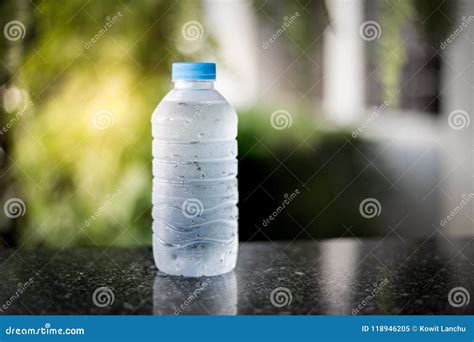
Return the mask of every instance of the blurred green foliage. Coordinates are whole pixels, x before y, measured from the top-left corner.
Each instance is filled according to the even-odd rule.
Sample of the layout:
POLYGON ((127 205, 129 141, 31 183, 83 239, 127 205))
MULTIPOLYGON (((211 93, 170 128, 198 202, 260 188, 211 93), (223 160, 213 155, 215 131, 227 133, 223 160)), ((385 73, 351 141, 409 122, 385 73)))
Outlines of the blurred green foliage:
POLYGON ((378 20, 381 24, 381 36, 377 44, 372 47, 377 50, 378 60, 382 61, 383 67, 380 77, 383 87, 383 99, 393 106, 398 106, 401 95, 401 89, 402 71, 407 62, 408 54, 405 43, 408 39, 410 34, 410 30, 418 29, 421 35, 418 39, 422 42, 434 45, 434 49, 438 49, 439 43, 444 40, 452 28, 454 23, 450 18, 454 18, 457 7, 457 1, 431 0, 413 0, 409 1, 391 0, 377 2, 380 17, 378 20))
POLYGON ((13 151, 14 173, 27 205, 28 221, 20 226, 20 243, 31 245, 44 244, 62 246, 68 244, 136 244, 150 241, 150 157, 151 149, 150 116, 155 106, 169 88, 169 63, 182 57, 175 47, 175 40, 179 35, 177 22, 193 19, 198 15, 192 2, 147 1, 133 2, 133 7, 117 2, 73 2, 58 4, 53 1, 41 1, 30 7, 31 24, 28 28, 29 38, 16 85, 27 90, 35 104, 15 127, 12 138, 15 142, 13 151), (101 111, 111 112, 107 129, 98 129, 94 125, 95 114, 101 111), (84 46, 95 36, 97 40, 88 49, 84 46), (109 21, 115 16, 119 18, 114 22, 109 21))

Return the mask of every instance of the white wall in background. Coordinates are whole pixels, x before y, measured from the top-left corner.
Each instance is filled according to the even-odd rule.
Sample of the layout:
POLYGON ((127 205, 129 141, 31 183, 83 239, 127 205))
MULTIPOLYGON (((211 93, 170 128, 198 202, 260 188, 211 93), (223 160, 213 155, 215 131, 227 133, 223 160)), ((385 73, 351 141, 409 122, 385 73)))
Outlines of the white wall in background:
POLYGON ((235 106, 242 106, 251 105, 257 96, 258 67, 257 62, 257 33, 254 9, 250 0, 206 0, 204 3, 205 27, 214 38, 217 44, 216 57, 222 62, 218 64, 216 88, 235 106))
POLYGON ((344 124, 354 121, 359 113, 365 108, 364 79, 365 64, 364 59, 364 41, 358 33, 363 20, 363 0, 332 0, 326 2, 330 18, 330 27, 325 31, 324 40, 324 90, 323 99, 324 107, 335 121, 344 124))
MULTIPOLYGON (((449 222, 446 227, 446 232, 455 235, 474 235, 474 200, 469 200, 467 205, 463 205, 461 210, 455 209, 460 206, 463 196, 474 192, 474 160, 473 156, 474 140, 474 23, 470 23, 444 51, 442 93, 443 114, 441 124, 444 134, 443 145, 446 149, 441 158, 444 166, 442 176, 445 180, 440 185, 445 192, 441 209, 441 217, 450 215, 451 211, 458 211, 449 222), (466 126, 457 130, 452 128, 449 124, 449 119, 452 112, 451 119, 456 121, 451 125, 466 126)), ((464 1, 460 7, 461 13, 459 13, 457 22, 453 22, 453 31, 461 22, 461 17, 468 17, 474 14, 474 1, 464 1)))

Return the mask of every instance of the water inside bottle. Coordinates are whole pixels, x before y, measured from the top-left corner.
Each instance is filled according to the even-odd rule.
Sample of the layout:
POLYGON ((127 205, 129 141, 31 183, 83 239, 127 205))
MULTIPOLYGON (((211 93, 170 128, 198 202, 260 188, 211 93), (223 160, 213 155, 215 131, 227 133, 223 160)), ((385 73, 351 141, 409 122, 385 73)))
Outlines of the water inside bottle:
POLYGON ((231 106, 226 101, 210 101, 188 102, 163 100, 152 118, 153 144, 153 240, 155 260, 159 269, 169 274, 191 276, 215 275, 228 272, 235 267, 238 242, 237 228, 238 214, 237 159, 237 117, 231 106))

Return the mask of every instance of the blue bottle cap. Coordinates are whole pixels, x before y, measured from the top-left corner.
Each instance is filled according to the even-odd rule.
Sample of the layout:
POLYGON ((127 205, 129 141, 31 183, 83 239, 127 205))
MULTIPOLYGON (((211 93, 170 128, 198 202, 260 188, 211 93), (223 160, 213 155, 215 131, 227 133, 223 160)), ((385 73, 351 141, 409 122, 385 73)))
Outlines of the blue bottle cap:
POLYGON ((184 63, 173 63, 172 68, 172 80, 216 80, 216 67, 215 63, 194 63, 186 62, 184 63))

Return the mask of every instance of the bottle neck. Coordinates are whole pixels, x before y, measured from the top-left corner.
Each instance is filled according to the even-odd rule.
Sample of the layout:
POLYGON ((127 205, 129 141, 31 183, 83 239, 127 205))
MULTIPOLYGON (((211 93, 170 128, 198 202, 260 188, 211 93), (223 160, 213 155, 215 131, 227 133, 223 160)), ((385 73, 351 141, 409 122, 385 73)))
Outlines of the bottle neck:
POLYGON ((213 89, 214 87, 214 81, 210 80, 194 80, 190 81, 182 80, 177 80, 172 82, 174 82, 174 88, 177 89, 187 89, 194 90, 213 89))

